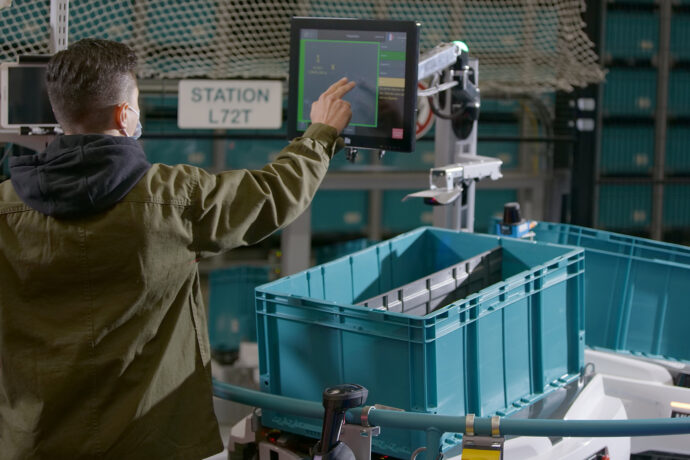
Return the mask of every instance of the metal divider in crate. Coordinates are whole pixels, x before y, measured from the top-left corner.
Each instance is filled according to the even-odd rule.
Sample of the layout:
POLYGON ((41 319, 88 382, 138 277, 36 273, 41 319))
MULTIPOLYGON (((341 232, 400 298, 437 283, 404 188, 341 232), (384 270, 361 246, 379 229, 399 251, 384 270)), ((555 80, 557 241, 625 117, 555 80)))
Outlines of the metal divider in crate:
POLYGON ((364 301, 358 304, 370 308, 421 316, 428 314, 439 308, 466 297, 470 294, 481 290, 501 280, 502 249, 498 247, 467 260, 396 289, 364 301))

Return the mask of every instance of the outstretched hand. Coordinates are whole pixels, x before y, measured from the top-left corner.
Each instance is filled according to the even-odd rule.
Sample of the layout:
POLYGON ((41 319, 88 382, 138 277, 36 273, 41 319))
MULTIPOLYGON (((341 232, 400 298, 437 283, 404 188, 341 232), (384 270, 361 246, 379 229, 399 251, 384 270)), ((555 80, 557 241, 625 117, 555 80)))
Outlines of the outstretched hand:
POLYGON ((341 98, 355 86, 355 82, 350 82, 344 77, 329 87, 325 92, 320 95, 319 99, 312 104, 310 116, 312 122, 317 122, 326 124, 335 128, 339 135, 348 124, 352 116, 350 104, 341 98))

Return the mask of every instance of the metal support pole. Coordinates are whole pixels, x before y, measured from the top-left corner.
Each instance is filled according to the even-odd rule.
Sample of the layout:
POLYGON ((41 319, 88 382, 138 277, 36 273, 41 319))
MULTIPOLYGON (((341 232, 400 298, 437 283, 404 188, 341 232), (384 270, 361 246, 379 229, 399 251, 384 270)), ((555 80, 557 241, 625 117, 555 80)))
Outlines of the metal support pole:
POLYGON ((660 12, 658 59, 657 92, 657 101, 655 121, 655 152, 653 178, 654 176, 651 238, 659 240, 663 238, 663 203, 665 159, 667 128, 668 89, 670 60, 670 35, 672 6, 670 0, 660 0, 659 5, 660 12))
POLYGON ((51 0, 50 5, 50 51, 52 55, 67 48, 68 44, 68 28, 69 6, 69 0, 51 0))
MULTIPOLYGON (((435 158, 434 167, 441 167, 453 163, 455 151, 455 138, 450 120, 442 119, 437 117, 435 123, 435 158)), ((433 210, 433 226, 443 228, 455 228, 455 222, 453 221, 454 207, 459 206, 455 204, 452 206, 436 206, 433 210)), ((438 106, 439 112, 445 115, 450 115, 451 111, 451 102, 450 91, 438 94, 438 106)), ((442 83, 446 83, 452 81, 451 71, 447 70, 443 72, 442 83)))

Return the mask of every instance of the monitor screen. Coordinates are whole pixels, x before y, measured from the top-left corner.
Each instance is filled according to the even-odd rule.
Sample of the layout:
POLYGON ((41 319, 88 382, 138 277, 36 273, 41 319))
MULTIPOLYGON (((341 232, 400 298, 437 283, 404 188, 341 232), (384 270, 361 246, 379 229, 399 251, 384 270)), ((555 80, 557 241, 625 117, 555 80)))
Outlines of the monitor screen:
POLYGON ((408 21, 304 18, 292 18, 291 25, 290 69, 288 116, 288 136, 292 138, 301 135, 311 123, 310 116, 311 104, 332 84, 343 77, 356 82, 356 87, 343 97, 352 106, 352 119, 342 134, 347 146, 408 152, 414 151, 419 31, 417 22, 408 21))
POLYGON ((4 64, 0 70, 0 84, 2 88, 0 107, 2 126, 7 128, 33 126, 45 127, 58 125, 52 110, 47 93, 45 80, 46 64, 13 64, 4 64))

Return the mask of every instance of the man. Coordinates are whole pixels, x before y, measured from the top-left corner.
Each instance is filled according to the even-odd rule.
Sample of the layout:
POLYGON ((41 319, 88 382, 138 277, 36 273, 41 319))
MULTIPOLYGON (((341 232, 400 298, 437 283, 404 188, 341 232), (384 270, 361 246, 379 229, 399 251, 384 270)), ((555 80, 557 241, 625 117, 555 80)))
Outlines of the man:
POLYGON ((355 85, 343 79, 331 86, 311 108, 312 127, 282 151, 276 160, 258 171, 230 171, 214 175, 188 165, 150 165, 135 139, 140 131, 135 55, 127 46, 111 41, 85 39, 52 57, 47 73, 48 92, 56 116, 66 134, 55 139, 43 153, 11 158, 12 180, 0 184, 0 349, 2 367, 0 385, 0 459, 56 458, 141 459, 199 459, 223 450, 212 406, 209 341, 196 261, 203 256, 257 242, 292 221, 307 207, 326 172, 331 156, 343 146, 339 134, 349 122, 352 111, 342 97, 355 85))

